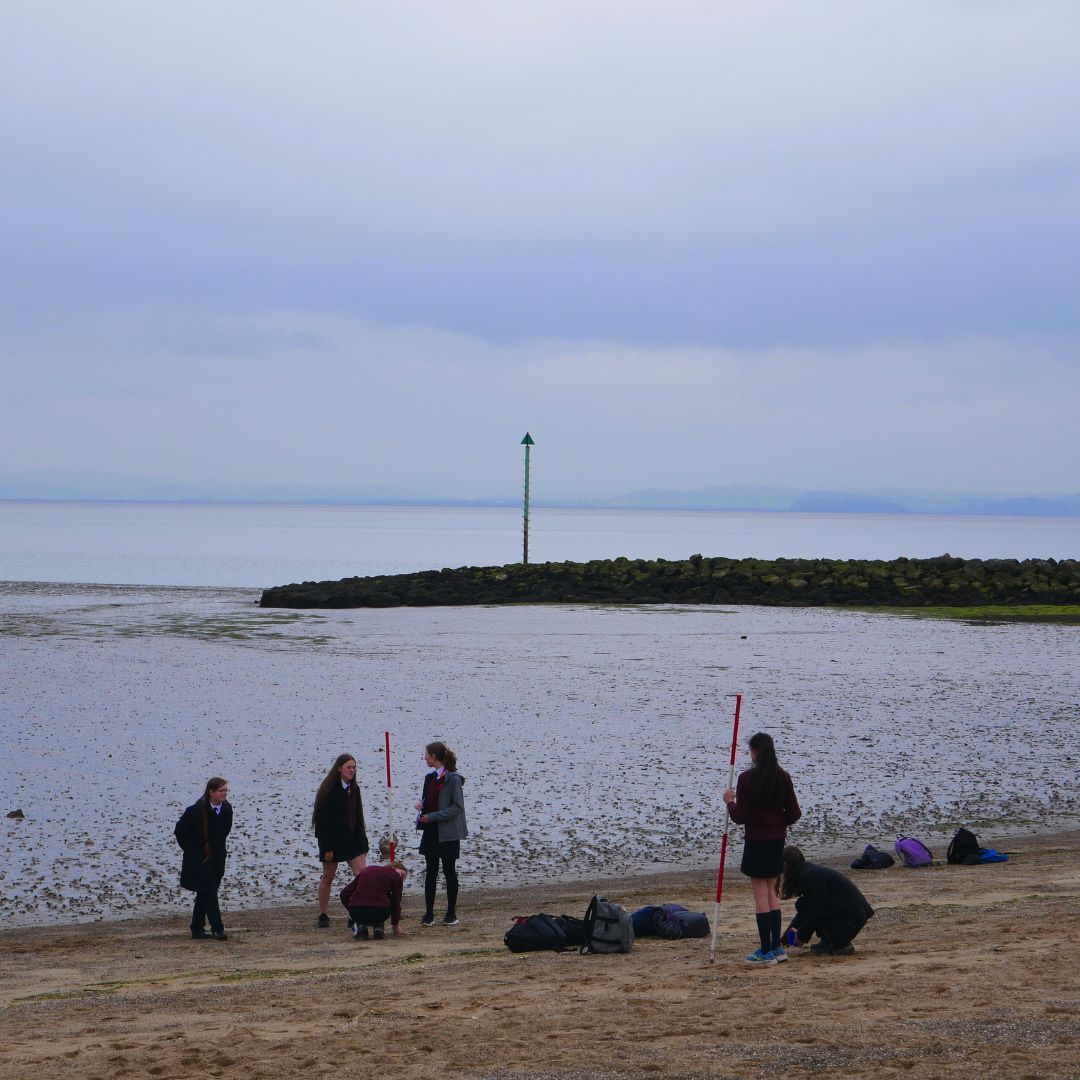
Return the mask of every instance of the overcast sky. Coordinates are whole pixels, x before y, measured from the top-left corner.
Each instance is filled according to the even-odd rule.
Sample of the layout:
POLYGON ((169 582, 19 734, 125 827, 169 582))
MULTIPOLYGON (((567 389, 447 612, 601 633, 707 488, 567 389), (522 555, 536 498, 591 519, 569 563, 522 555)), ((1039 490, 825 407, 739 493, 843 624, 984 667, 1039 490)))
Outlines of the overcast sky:
POLYGON ((715 484, 1055 493, 1080 491, 1080 7, 1074 0, 780 3, 607 2, 190 2, 9 0, 0 9, 0 317, 4 400, 0 472, 61 469, 144 473, 179 479, 391 485, 468 497, 517 492, 523 431, 534 435, 536 495, 604 496, 640 487, 692 488, 715 484))

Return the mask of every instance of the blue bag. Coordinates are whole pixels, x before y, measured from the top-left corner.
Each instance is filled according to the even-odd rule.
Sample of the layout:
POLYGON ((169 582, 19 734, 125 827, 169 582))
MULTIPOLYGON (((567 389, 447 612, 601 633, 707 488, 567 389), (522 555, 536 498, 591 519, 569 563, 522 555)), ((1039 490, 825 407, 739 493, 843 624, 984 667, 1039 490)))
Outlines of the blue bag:
POLYGON ((661 911, 660 907, 653 905, 648 905, 632 913, 631 917, 635 938, 646 936, 654 936, 656 932, 653 920, 654 913, 661 911))
POLYGON ((692 912, 679 904, 669 903, 660 906, 653 914, 654 931, 661 937, 670 940, 686 937, 693 938, 706 936, 711 932, 706 914, 699 912, 692 912))

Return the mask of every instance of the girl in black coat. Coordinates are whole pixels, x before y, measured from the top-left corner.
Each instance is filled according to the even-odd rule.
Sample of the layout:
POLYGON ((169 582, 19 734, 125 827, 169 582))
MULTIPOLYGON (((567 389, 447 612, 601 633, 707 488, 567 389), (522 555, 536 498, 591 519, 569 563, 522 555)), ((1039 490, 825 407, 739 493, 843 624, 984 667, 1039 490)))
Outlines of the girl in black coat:
POLYGON ((820 955, 848 955, 854 952, 853 939, 875 912, 856 885, 840 871, 806 861, 800 848, 788 845, 783 852, 783 870, 778 882, 778 890, 783 898, 796 897, 796 914, 786 935, 793 944, 806 944, 816 933, 820 940, 810 948, 811 952, 820 955))
POLYGON ((228 784, 224 778, 212 777, 208 782, 201 798, 185 810, 174 829, 174 835, 183 852, 180 886, 195 893, 191 924, 192 939, 215 939, 221 941, 227 940, 218 903, 218 890, 224 874, 227 856, 226 839, 232 827, 233 809, 227 800, 228 784), (210 932, 205 931, 208 919, 210 932))
POLYGON ((347 862, 354 876, 365 867, 369 844, 366 832, 362 799, 356 777, 356 759, 350 754, 345 753, 338 756, 320 785, 315 798, 312 823, 318 843, 319 860, 322 866, 322 874, 318 887, 319 914, 317 923, 318 927, 329 927, 327 909, 332 885, 339 862, 347 862))

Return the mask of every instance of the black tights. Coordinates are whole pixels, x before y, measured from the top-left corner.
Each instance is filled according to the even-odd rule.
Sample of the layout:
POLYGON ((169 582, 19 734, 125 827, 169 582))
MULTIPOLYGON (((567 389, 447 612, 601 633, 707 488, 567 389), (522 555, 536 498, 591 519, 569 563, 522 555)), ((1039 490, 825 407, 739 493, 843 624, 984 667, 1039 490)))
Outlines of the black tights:
POLYGON ((456 858, 435 853, 425 855, 426 862, 425 893, 426 914, 432 916, 433 912, 436 892, 439 864, 441 859, 446 884, 447 902, 447 916, 456 915, 456 905, 459 887, 456 869, 456 858))
POLYGON ((216 881, 203 883, 202 887, 196 892, 191 921, 191 930, 195 932, 205 929, 205 920, 209 920, 211 932, 218 932, 223 930, 223 924, 218 901, 218 889, 220 884, 216 881))

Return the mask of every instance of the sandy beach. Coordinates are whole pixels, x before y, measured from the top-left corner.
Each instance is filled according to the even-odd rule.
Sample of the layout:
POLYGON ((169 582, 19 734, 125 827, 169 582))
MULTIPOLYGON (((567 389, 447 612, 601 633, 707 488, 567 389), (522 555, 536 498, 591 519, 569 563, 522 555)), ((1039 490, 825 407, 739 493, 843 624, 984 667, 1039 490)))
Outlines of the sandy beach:
POLYGON ((737 872, 729 873, 716 963, 709 964, 707 941, 640 940, 629 955, 511 954, 501 943, 513 915, 541 910, 579 915, 595 889, 631 908, 672 899, 712 913, 713 875, 698 873, 478 891, 465 882, 460 927, 421 930, 416 895, 408 897, 402 938, 358 944, 337 912, 330 930, 315 929, 312 906, 226 911, 229 942, 192 942, 183 916, 8 930, 0 935, 0 1076, 14 1078, 210 1077, 357 1076, 544 1078, 891 1076, 1048 1078, 1080 1076, 1080 832, 1070 832, 1002 844, 1014 854, 1006 865, 867 871, 856 878, 878 911, 848 958, 795 957, 785 965, 755 970, 741 960, 754 937, 749 890, 737 872))

